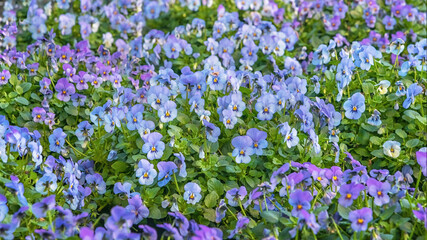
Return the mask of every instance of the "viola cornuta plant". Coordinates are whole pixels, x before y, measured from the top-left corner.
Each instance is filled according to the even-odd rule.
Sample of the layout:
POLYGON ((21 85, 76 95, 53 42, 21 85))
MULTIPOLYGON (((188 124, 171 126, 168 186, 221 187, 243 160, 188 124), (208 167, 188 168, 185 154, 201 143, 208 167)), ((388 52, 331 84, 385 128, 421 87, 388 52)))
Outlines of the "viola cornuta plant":
POLYGON ((0 6, 0 239, 82 239, 87 240, 120 239, 204 240, 225 239, 275 240, 288 239, 411 239, 424 240, 427 236, 427 62, 426 3, 417 0, 114 0, 3 0, 0 6))

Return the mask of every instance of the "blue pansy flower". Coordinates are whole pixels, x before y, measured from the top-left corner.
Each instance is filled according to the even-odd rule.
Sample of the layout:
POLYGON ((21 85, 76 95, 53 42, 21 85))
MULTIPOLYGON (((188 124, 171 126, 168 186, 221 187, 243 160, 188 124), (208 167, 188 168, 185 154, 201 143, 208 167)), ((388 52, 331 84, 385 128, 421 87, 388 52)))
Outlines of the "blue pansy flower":
POLYGON ((143 115, 142 114, 144 110, 144 108, 142 104, 138 104, 131 107, 130 112, 129 110, 126 114, 127 126, 127 128, 132 131, 133 130, 138 129, 141 127, 143 119, 143 115))
POLYGON ((9 209, 8 208, 7 204, 6 206, 7 200, 7 199, 4 195, 0 194, 0 222, 2 222, 7 214, 9 209))
POLYGON ((262 155, 263 153, 263 149, 267 147, 268 146, 268 142, 266 141, 267 135, 267 133, 263 131, 259 130, 255 128, 252 128, 248 130, 246 134, 248 136, 252 139, 253 143, 252 145, 253 153, 257 155, 262 155))
POLYGON ((10 189, 10 190, 13 194, 17 195, 19 201, 22 205, 27 206, 28 204, 27 200, 24 195, 24 186, 22 182, 21 184, 19 178, 13 175, 11 175, 10 178, 11 178, 11 182, 9 182, 5 183, 5 186, 10 189))
POLYGON ((165 149, 165 145, 161 140, 162 136, 160 133, 154 132, 144 136, 143 141, 144 139, 145 143, 142 148, 142 151, 147 154, 147 158, 150 160, 156 159, 160 159, 162 157, 164 149, 165 149))
POLYGON ((54 209, 54 208, 56 204, 55 197, 57 195, 51 195, 43 199, 39 202, 33 204, 32 207, 32 213, 34 214, 36 218, 42 218, 46 217, 46 212, 50 210, 54 209))
POLYGON ((248 163, 251 161, 251 157, 250 157, 253 153, 253 143, 252 139, 248 136, 238 136, 232 139, 232 144, 235 148, 232 153, 232 157, 233 156, 237 158, 235 159, 237 163, 248 163))
POLYGON ((183 196, 184 198, 184 200, 186 200, 188 204, 193 204, 193 205, 200 201, 201 197, 202 199, 201 193, 200 195, 201 190, 200 186, 196 183, 194 183, 190 182, 185 185, 184 188, 185 191, 183 196))
POLYGON ((86 141, 90 139, 94 132, 94 130, 91 124, 87 121, 83 121, 78 124, 77 129, 75 132, 76 137, 80 140, 78 141, 86 141))
POLYGON ((416 83, 412 83, 408 88, 406 93, 407 97, 403 103, 403 107, 406 109, 408 108, 414 103, 415 99, 416 96, 422 93, 423 89, 423 88, 416 83))
POLYGON ((136 171, 136 177, 139 178, 139 183, 142 185, 150 185, 154 182, 154 178, 157 176, 157 172, 154 168, 154 167, 155 166, 145 159, 141 159, 138 163, 138 168, 136 171))
POLYGON ((50 151, 60 153, 61 149, 65 142, 65 139, 67 135, 63 132, 62 128, 58 128, 53 131, 53 132, 49 137, 49 141, 50 145, 49 148, 50 151))
POLYGON ((120 182, 115 182, 113 190, 114 194, 125 194, 129 197, 131 195, 130 191, 132 187, 132 184, 128 182, 124 182, 123 184, 120 182))
POLYGON ((204 119, 203 120, 203 124, 206 128, 206 136, 207 140, 214 143, 218 141, 218 138, 221 132, 219 127, 215 126, 214 124, 209 122, 204 119))
POLYGON ((276 100, 275 96, 269 93, 268 93, 266 94, 265 94, 260 97, 255 105, 255 110, 258 112, 257 116, 259 120, 271 120, 276 110, 276 100))
POLYGON ((176 171, 177 173, 177 167, 175 163, 171 162, 166 162, 162 161, 157 164, 158 171, 159 169, 158 180, 158 186, 161 187, 165 186, 172 178, 172 173, 173 175, 176 171))
POLYGON ((404 85, 401 81, 397 81, 395 84, 397 87, 396 96, 404 96, 406 93, 406 89, 404 85))
POLYGON ((35 187, 36 191, 44 195, 45 193, 46 195, 49 191, 53 192, 56 190, 57 186, 57 178, 55 174, 51 173, 45 173, 37 182, 35 187))
POLYGON ((377 110, 375 109, 371 117, 367 119, 368 124, 372 125, 373 126, 380 126, 382 122, 380 118, 380 114, 382 114, 377 110))
POLYGON ((171 121, 175 119, 177 115, 176 103, 172 101, 168 101, 162 105, 158 111, 158 115, 161 121, 165 123, 171 121))
POLYGON ((365 98, 360 92, 354 94, 345 102, 343 106, 346 112, 345 111, 345 116, 350 119, 359 119, 364 111, 365 111, 365 98))
POLYGON ((235 114, 232 110, 228 109, 224 109, 222 112, 222 116, 223 122, 226 128, 229 129, 233 129, 235 124, 237 123, 237 118, 235 114))
POLYGON ((174 153, 174 156, 178 158, 177 159, 175 162, 179 170, 179 176, 185 178, 187 176, 186 167, 185 159, 184 155, 180 152, 178 153, 174 153))

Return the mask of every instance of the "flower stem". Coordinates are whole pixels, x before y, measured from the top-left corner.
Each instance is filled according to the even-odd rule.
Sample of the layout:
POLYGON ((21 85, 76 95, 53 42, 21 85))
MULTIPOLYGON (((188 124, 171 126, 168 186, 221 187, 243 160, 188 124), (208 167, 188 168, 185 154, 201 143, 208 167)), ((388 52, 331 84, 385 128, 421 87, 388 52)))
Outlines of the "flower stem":
POLYGON ((235 214, 227 207, 227 209, 232 215, 236 220, 238 220, 235 214))
POLYGON ((174 176, 174 180, 178 194, 181 195, 181 194, 177 180, 176 175, 176 173, 174 173, 173 176, 174 176))
POLYGON ((82 156, 87 157, 89 157, 78 150, 73 146, 71 144, 67 139, 65 139, 66 143, 77 153, 82 156))
POLYGON ((240 199, 239 200, 239 205, 241 209, 244 216, 247 216, 245 211, 242 205, 242 203, 240 199))
POLYGON ((335 222, 336 221, 332 218, 331 217, 334 226, 336 229, 339 236, 341 240, 343 240, 343 238, 337 225, 335 222))
POLYGON ((416 198, 416 194, 417 194, 420 181, 422 177, 422 170, 420 169, 417 181, 414 192, 413 197, 416 198))

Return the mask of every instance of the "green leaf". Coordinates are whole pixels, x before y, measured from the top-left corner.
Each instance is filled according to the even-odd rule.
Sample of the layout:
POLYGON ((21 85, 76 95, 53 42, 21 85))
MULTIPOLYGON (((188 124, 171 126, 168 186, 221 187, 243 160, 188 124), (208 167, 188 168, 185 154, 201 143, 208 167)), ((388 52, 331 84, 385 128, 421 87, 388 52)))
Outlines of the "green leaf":
POLYGON ((404 231, 408 233, 414 230, 413 227, 413 225, 409 222, 404 222, 406 223, 402 223, 399 227, 402 231, 404 231))
POLYGON ((16 89, 16 93, 20 94, 19 95, 23 94, 24 91, 22 87, 21 86, 17 86, 16 89))
POLYGON ((161 213, 158 207, 154 205, 153 207, 149 208, 149 217, 155 219, 160 219, 162 217, 161 214, 161 213))
POLYGON ((376 136, 371 136, 370 138, 370 142, 376 145, 381 145, 381 138, 380 138, 376 136))
POLYGON ((362 122, 361 127, 367 131, 371 132, 375 132, 379 129, 378 128, 377 126, 373 126, 368 124, 363 123, 362 122))
POLYGON ((212 222, 215 222, 216 218, 216 213, 214 209, 212 209, 208 208, 210 209, 206 209, 202 210, 204 211, 204 218, 212 222))
POLYGON ((406 146, 409 148, 413 148, 417 146, 420 142, 420 140, 418 139, 411 139, 410 141, 409 139, 406 143, 406 146))
POLYGON ((28 91, 28 89, 29 91, 32 85, 30 82, 25 82, 20 85, 22 88, 24 93, 28 91))
POLYGON ((417 117, 417 118, 423 125, 427 125, 427 117, 424 116, 424 117, 420 115, 420 116, 417 117))
POLYGON ((4 103, 0 103, 0 108, 3 109, 7 108, 9 105, 9 103, 7 102, 2 102, 4 103))
POLYGON ((396 206, 393 206, 388 208, 382 213, 381 213, 380 217, 382 220, 386 220, 389 219, 394 212, 394 211, 396 208, 396 206))
POLYGON ((77 108, 73 106, 68 106, 63 110, 69 114, 73 116, 77 116, 78 114, 77 108))
POLYGON ((117 161, 111 165, 112 172, 113 171, 117 173, 118 173, 126 171, 129 166, 127 163, 121 161, 117 161))
POLYGON ((15 101, 23 105, 29 105, 29 101, 25 98, 23 97, 17 97, 16 96, 15 101))
POLYGON ((407 137, 407 133, 401 129, 398 129, 395 131, 398 136, 404 139, 405 138, 407 137))
POLYGON ((16 86, 18 82, 18 79, 16 75, 14 74, 12 75, 11 76, 9 80, 10 83, 14 86, 16 86))
POLYGON ((350 212, 350 209, 348 208, 343 207, 342 205, 338 205, 338 211, 341 217, 345 219, 349 219, 348 218, 350 212))
POLYGON ((146 196, 151 199, 153 199, 157 194, 160 189, 159 187, 149 187, 151 188, 146 188, 146 196))
POLYGON ((212 192, 210 192, 205 198, 204 202, 205 204, 208 208, 212 208, 216 206, 217 205, 217 201, 219 198, 218 194, 214 191, 212 192))
POLYGON ((394 93, 392 93, 388 95, 387 98, 388 101, 394 101, 398 99, 399 97, 394 93))
POLYGON ((177 116, 177 120, 182 124, 185 124, 189 122, 190 118, 185 114, 181 112, 178 112, 177 116))
POLYGON ((333 80, 333 76, 334 77, 332 72, 328 70, 325 72, 326 79, 327 78, 329 80, 333 80))
POLYGON ((371 152, 372 155, 378 158, 383 158, 384 156, 383 150, 382 149, 380 150, 375 150, 371 152))
POLYGON ((214 178, 210 178, 207 182, 207 184, 209 192, 215 192, 219 195, 222 195, 224 192, 223 182, 222 184, 218 179, 214 178))
POLYGON ((260 214, 263 219, 264 219, 268 222, 273 224, 278 222, 279 221, 280 213, 275 211, 264 211, 260 214))
POLYGON ((404 113, 405 115, 413 119, 418 119, 416 118, 421 117, 421 115, 417 112, 413 110, 406 110, 404 113))
POLYGON ((366 83, 366 82, 362 84, 362 88, 364 93, 367 94, 373 93, 374 91, 374 87, 372 83, 366 83))

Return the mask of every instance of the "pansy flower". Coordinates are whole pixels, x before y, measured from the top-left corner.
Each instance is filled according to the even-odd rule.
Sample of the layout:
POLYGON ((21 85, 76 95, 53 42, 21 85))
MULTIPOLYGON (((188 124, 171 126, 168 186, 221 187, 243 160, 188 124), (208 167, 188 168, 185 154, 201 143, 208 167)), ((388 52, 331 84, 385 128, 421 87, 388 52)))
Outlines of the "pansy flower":
POLYGON ((6 69, 5 69, 1 71, 0 74, 0 85, 5 85, 7 83, 11 76, 10 72, 6 69))
POLYGON ((34 107, 32 113, 33 121, 37 123, 43 123, 46 116, 46 113, 45 109, 38 107, 34 107))
POLYGON ((164 149, 165 149, 165 145, 161 140, 162 136, 160 133, 154 132, 144 136, 143 141, 144 139, 145 143, 142 148, 142 151, 147 154, 147 158, 150 160, 156 159, 160 159, 162 157, 164 149))
POLYGON ((36 191, 44 195, 45 193, 46 195, 49 191, 53 192, 56 190, 57 186, 57 178, 55 174, 51 173, 45 173, 37 182, 35 187, 36 191))
POLYGON ((176 118, 177 114, 176 103, 172 101, 166 101, 158 110, 158 115, 161 121, 165 123, 171 121, 176 118))
POLYGON ((395 141, 386 141, 383 145, 383 150, 384 154, 388 156, 393 158, 397 158, 400 154, 400 150, 401 150, 400 146, 401 144, 399 142, 395 141))
POLYGON ((176 173, 177 171, 177 167, 175 163, 171 162, 164 162, 162 161, 157 164, 158 171, 159 169, 158 180, 158 186, 162 187, 166 185, 172 178, 172 174, 176 173))
POLYGON ((386 182, 381 182, 373 178, 369 178, 367 181, 367 189, 369 194, 373 197, 374 197, 374 201, 375 205, 380 206, 381 206, 390 202, 390 198, 388 194, 391 188, 390 183, 386 182))
POLYGON ((35 76, 37 75, 37 71, 39 67, 39 63, 35 63, 27 65, 27 70, 28 68, 29 74, 27 75, 31 76, 35 76))
POLYGON ((351 211, 348 218, 351 222, 351 226, 354 231, 358 232, 362 231, 366 231, 368 227, 368 223, 372 221, 373 219, 372 212, 373 211, 369 208, 366 207, 358 210, 351 211))
POLYGON ((49 137, 49 144, 50 142, 49 149, 50 151, 60 153, 61 149, 63 146, 65 142, 65 139, 67 135, 63 132, 62 128, 58 128, 53 131, 53 132, 49 137))
POLYGON ((415 97, 423 92, 423 88, 416 83, 412 83, 408 88, 406 92, 407 97, 403 103, 403 107, 406 109, 410 107, 415 101, 415 97))
POLYGON ((289 204, 293 207, 292 214, 293 216, 298 217, 301 215, 301 211, 304 209, 305 210, 309 210, 311 207, 310 203, 313 198, 309 191, 302 191, 301 189, 297 189, 289 195, 289 204))
POLYGON ((252 160, 250 156, 254 153, 253 150, 253 143, 252 139, 248 136, 238 136, 232 139, 232 144, 235 148, 232 153, 232 157, 233 156, 237 158, 235 159, 237 163, 248 163, 252 160))
POLYGON ((350 119, 359 119, 364 111, 365 111, 365 98, 360 92, 354 94, 344 103, 343 107, 345 110, 345 116, 350 119))
POLYGON ((426 177, 427 177, 427 149, 420 149, 420 150, 416 152, 416 156, 418 164, 420 165, 422 174, 426 177))
POLYGON ((255 110, 258 112, 257 116, 259 120, 271 120, 276 110, 276 98, 271 94, 265 94, 260 97, 255 105, 255 110))
POLYGON ((144 159, 141 159, 138 163, 138 168, 136 171, 136 177, 139 178, 139 183, 142 185, 151 185, 154 181, 155 177, 157 176, 157 172, 154 168, 154 165, 152 164, 148 161, 144 159))
POLYGON ((62 79, 59 79, 55 86, 55 88, 57 92, 57 98, 62 101, 67 102, 70 100, 71 96, 71 95, 75 93, 75 88, 73 84, 68 82, 69 81, 65 78, 60 78, 62 79))
POLYGON ((252 128, 248 130, 246 134, 248 136, 252 139, 253 143, 252 147, 253 151, 254 154, 258 155, 262 155, 263 153, 263 149, 267 147, 268 146, 268 142, 266 141, 267 135, 267 133, 263 131, 259 130, 255 128, 252 128))
POLYGON ((361 184, 349 183, 351 184, 344 184, 340 187, 339 191, 341 196, 338 201, 339 201, 339 204, 345 207, 349 207, 352 205, 353 201, 357 199, 358 198, 361 191, 365 189, 365 187, 361 184))
POLYGON ((184 188, 185 191, 183 197, 184 195, 184 200, 186 200, 188 204, 193 204, 193 205, 200 201, 201 197, 202 197, 200 193, 201 191, 201 190, 200 186, 196 183, 194 183, 190 182, 185 185, 184 188))
POLYGON ((243 186, 239 187, 241 188, 235 188, 231 189, 226 192, 226 197, 230 206, 235 206, 233 207, 239 206, 239 202, 243 201, 247 194, 247 191, 245 187, 243 186))
POLYGON ((54 208, 56 204, 55 197, 57 195, 51 195, 49 196, 34 204, 33 204, 32 208, 32 212, 35 216, 37 218, 42 218, 46 217, 46 212, 50 210, 54 209, 54 208))

